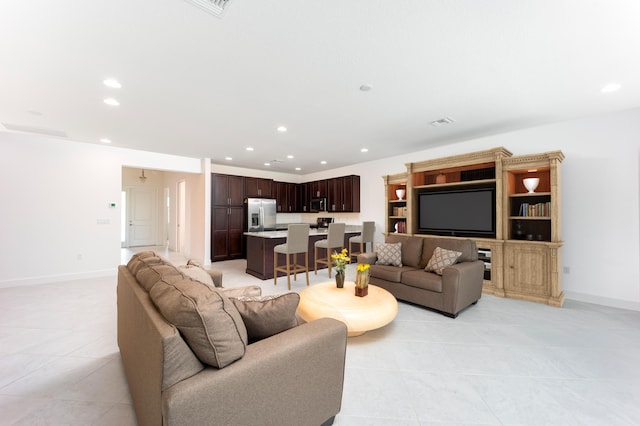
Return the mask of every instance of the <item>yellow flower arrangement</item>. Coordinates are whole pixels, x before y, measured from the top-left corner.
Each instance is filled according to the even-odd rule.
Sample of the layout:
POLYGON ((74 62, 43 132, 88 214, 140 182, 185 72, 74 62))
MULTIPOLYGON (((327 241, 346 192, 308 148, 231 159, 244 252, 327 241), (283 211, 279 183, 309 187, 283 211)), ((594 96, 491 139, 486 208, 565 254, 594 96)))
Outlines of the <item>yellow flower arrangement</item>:
POLYGON ((363 288, 368 287, 369 277, 369 272, 370 264, 358 264, 357 267, 356 283, 356 287, 363 288))
POLYGON ((348 251, 345 247, 340 253, 334 252, 330 257, 334 260, 336 272, 344 275, 345 268, 347 263, 349 263, 350 259, 348 255, 348 251))

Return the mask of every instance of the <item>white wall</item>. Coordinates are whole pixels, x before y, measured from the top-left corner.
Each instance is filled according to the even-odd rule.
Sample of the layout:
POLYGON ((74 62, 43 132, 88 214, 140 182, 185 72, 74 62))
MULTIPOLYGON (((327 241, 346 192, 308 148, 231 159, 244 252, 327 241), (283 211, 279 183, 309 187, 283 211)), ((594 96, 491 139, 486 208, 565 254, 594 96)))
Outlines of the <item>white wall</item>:
POLYGON ((2 243, 2 254, 0 258, 0 286, 30 284, 114 273, 120 261, 120 207, 122 166, 199 173, 201 168, 200 160, 190 158, 123 149, 107 146, 72 142, 57 139, 10 133, 0 133, 0 198, 2 205, 0 212, 0 239, 2 243), (117 202, 117 208, 109 208, 109 202, 117 202))
MULTIPOLYGON (((315 174, 274 178, 278 180, 300 182, 351 174, 361 175, 361 213, 340 214, 337 219, 359 224, 362 220, 376 220, 379 241, 384 224, 384 193, 382 175, 404 172, 406 163, 503 146, 517 155, 561 149, 567 157, 563 163, 562 205, 563 262, 571 271, 562 277, 567 297, 640 310, 640 108, 628 111, 554 124, 482 138, 315 174)), ((0 258, 0 286, 114 270, 119 261, 119 210, 108 210, 108 201, 119 201, 121 166, 200 173, 201 160, 110 147, 0 133, 0 198, 2 202, 0 229, 4 253, 0 258), (98 218, 109 218, 111 225, 96 225, 98 218), (83 253, 83 260, 77 260, 77 253, 83 253)), ((255 171, 212 165, 213 172, 255 176, 266 176, 255 171)), ((316 215, 292 215, 287 219, 311 221, 316 215)))

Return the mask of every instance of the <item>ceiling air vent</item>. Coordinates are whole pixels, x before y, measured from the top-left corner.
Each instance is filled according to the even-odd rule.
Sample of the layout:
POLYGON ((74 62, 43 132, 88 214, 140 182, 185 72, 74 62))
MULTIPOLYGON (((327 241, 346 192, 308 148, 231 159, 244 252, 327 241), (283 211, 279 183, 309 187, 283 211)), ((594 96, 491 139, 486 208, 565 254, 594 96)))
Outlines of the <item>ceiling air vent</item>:
POLYGON ((455 120, 449 117, 446 117, 441 119, 433 121, 430 124, 435 127, 439 127, 445 125, 452 124, 455 120))
POLYGON ((231 0, 184 0, 204 10, 209 13, 213 14, 214 16, 221 17, 228 6, 231 0))

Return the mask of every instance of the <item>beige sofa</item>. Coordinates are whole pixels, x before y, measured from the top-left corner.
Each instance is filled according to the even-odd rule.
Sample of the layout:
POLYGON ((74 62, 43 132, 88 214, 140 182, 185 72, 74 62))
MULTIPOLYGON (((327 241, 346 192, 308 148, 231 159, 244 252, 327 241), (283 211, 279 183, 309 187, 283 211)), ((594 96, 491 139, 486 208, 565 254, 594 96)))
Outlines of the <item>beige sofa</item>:
POLYGON ((147 253, 144 259, 136 258, 118 269, 117 299, 118 343, 137 419, 139 425, 310 425, 315 426, 333 423, 334 416, 340 411, 343 387, 347 329, 342 322, 327 318, 299 325, 253 343, 238 342, 242 319, 233 309, 234 305, 222 291, 190 279, 167 262, 147 253), (214 321, 206 324, 212 328, 231 327, 222 335, 211 337, 221 349, 211 355, 225 366, 216 368, 201 361, 201 347, 196 356, 191 331, 187 329, 178 330, 185 307, 198 302, 200 311, 210 309, 202 304, 202 294, 216 301, 220 309, 214 313, 214 321), (178 295, 179 301, 168 307, 179 313, 174 325, 160 313, 168 309, 161 299, 176 297, 175 289, 189 289, 194 286, 198 289, 193 297, 178 295), (239 359, 233 360, 229 342, 235 338, 241 353, 239 359))
POLYGON ((385 244, 394 244, 401 243, 401 266, 384 265, 376 264, 378 257, 376 252, 369 252, 358 255, 358 263, 370 265, 370 283, 386 289, 398 299, 420 305, 437 311, 447 316, 455 318, 461 310, 478 301, 481 297, 484 268, 483 262, 479 261, 475 242, 468 239, 458 239, 431 237, 424 237, 389 234, 385 240, 385 244), (456 263, 443 269, 441 275, 424 270, 437 247, 462 253, 456 263))

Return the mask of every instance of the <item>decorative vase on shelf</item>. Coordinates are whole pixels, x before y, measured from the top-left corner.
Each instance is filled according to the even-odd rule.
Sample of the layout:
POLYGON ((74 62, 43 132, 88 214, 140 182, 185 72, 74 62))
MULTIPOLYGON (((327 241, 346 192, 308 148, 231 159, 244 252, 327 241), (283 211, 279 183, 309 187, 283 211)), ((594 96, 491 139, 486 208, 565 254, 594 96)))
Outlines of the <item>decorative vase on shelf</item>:
POLYGON ((406 193, 406 190, 404 189, 398 189, 395 191, 398 198, 398 200, 403 200, 406 193))
POLYGON ((435 184, 442 184, 446 183, 446 176, 444 173, 440 173, 440 174, 436 176, 435 184))
POLYGON ((525 187, 528 191, 530 193, 534 193, 535 190, 538 186, 540 178, 526 178, 522 180, 525 187))
POLYGON ((335 276, 336 284, 337 288, 343 288, 344 286, 344 282, 345 276, 344 271, 337 271, 335 276))

